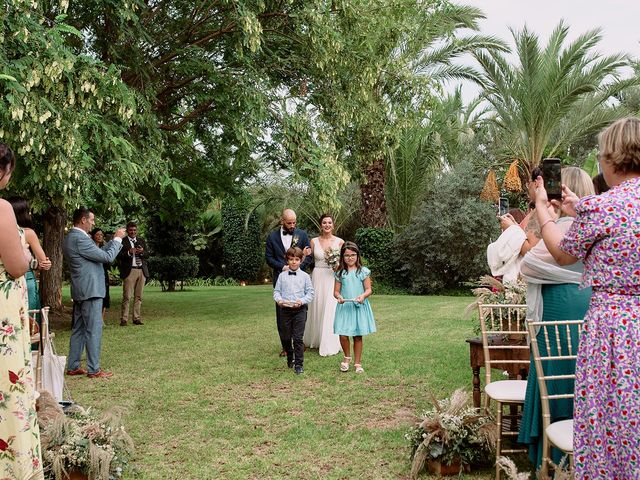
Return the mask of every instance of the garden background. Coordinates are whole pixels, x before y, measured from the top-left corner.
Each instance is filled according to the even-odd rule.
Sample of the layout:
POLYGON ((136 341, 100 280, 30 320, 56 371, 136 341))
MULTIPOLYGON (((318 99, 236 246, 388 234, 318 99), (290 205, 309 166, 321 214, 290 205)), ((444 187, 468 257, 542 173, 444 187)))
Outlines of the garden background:
MULTIPOLYGON (((6 0, 0 15, 0 138, 17 151, 18 165, 6 194, 28 197, 52 270, 42 273, 41 294, 60 327, 68 325, 61 243, 71 212, 81 204, 94 207, 98 225, 108 232, 133 219, 150 246, 152 281, 143 306, 148 334, 107 328, 106 337, 136 338, 135 344, 106 341, 103 361, 120 372, 134 369, 126 391, 123 384, 89 385, 70 381, 80 400, 93 403, 145 397, 145 422, 159 421, 149 405, 160 407, 167 388, 144 392, 142 379, 163 377, 166 368, 184 381, 172 400, 193 399, 201 410, 214 409, 200 400, 220 393, 188 384, 194 373, 224 369, 229 378, 255 377, 258 385, 277 369, 269 343, 229 343, 240 338, 266 338, 273 325, 253 311, 241 313, 255 304, 238 299, 246 296, 267 311, 269 274, 263 259, 265 236, 276 226, 283 207, 295 209, 300 227, 315 235, 322 212, 334 215, 337 236, 358 242, 374 278, 374 310, 388 336, 376 335, 367 351, 380 356, 377 379, 335 379, 331 359, 318 359, 321 378, 333 388, 329 410, 342 411, 337 392, 347 382, 394 385, 393 395, 409 399, 398 408, 419 409, 426 390, 448 390, 466 384, 463 340, 469 330, 460 318, 465 299, 408 296, 404 294, 459 294, 487 270, 485 248, 500 232, 495 216, 499 197, 507 197, 511 206, 527 209, 526 182, 543 157, 555 157, 596 174, 597 133, 614 119, 640 112, 640 69, 636 60, 623 52, 606 55, 599 50, 602 33, 597 29, 575 36, 563 21, 544 39, 528 28, 514 29, 509 39, 479 34, 480 9, 445 0, 336 0, 329 2, 262 0, 97 0, 89 2, 6 0), (480 96, 467 102, 452 84, 463 80, 477 83, 480 96), (427 349, 432 332, 456 337, 455 348, 427 349), (126 357, 146 351, 165 354, 147 367, 126 357), (189 343, 179 371, 162 362, 189 343), (451 352, 459 352, 460 370, 437 364, 451 352), (426 315, 439 302, 456 304, 446 316, 426 315), (207 307, 218 314, 222 305, 229 305, 231 317, 211 319, 207 307), (248 358, 238 352, 247 346, 248 358)), ((331 442, 339 429, 312 432, 347 458, 355 446, 355 435, 331 442)), ((218 425, 225 436, 220 446, 246 455, 249 447, 233 437, 229 425, 218 425)), ((370 449, 387 448, 381 439, 402 429, 394 426, 368 433, 370 449)), ((195 410, 163 435, 183 437, 195 410)), ((395 447, 381 455, 396 475, 401 472, 395 447)), ((142 424, 133 417, 135 438, 147 453, 142 424)), ((394 416, 394 408, 386 403, 379 416, 394 416)), ((300 380, 315 396, 313 379, 300 380)), ((209 426, 197 434, 217 438, 209 426)), ((362 389, 375 400, 378 388, 362 389)), ((367 463, 361 470, 375 472, 375 463, 367 463)), ((112 288, 115 307, 119 288, 112 288)), ((280 394, 269 392, 276 405, 280 394)))

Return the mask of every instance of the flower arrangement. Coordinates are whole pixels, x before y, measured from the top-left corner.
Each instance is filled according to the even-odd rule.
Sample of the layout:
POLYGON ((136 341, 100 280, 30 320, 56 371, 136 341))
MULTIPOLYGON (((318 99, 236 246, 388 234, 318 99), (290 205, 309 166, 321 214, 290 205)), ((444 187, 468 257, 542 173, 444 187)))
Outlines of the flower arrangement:
POLYGON ((324 252, 324 258, 326 262, 333 270, 337 270, 340 263, 340 249, 328 247, 324 252))
MULTIPOLYGON (((477 311, 479 304, 497 304, 522 305, 526 304, 526 292, 527 288, 526 283, 521 280, 504 284, 498 280, 488 275, 483 275, 476 284, 472 284, 476 287, 471 290, 476 298, 475 301, 468 305, 465 310, 465 316, 468 317, 472 312, 477 311)), ((476 315, 476 325, 474 325, 474 332, 479 335, 480 329, 479 320, 476 315)))
POLYGON ((490 417, 480 414, 479 410, 469 405, 470 395, 462 389, 458 389, 449 398, 432 401, 433 408, 422 414, 422 420, 408 431, 405 437, 411 444, 412 452, 411 478, 414 480, 429 460, 437 460, 446 466, 458 461, 462 466, 484 462, 492 456, 495 449, 497 431, 495 423, 490 417))
POLYGON ((43 457, 46 478, 53 480, 67 479, 71 471, 79 471, 87 475, 92 480, 115 480, 122 477, 124 471, 128 466, 128 461, 133 452, 133 441, 122 426, 120 414, 112 411, 99 416, 89 410, 85 411, 81 409, 72 413, 55 415, 44 426, 41 437, 43 457))

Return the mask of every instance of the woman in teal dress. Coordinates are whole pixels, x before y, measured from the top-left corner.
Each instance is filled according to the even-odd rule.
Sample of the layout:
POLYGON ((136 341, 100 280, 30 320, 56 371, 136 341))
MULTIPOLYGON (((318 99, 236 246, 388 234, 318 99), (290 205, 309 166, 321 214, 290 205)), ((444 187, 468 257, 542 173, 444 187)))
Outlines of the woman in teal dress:
POLYGON ((347 372, 351 361, 349 337, 353 337, 353 347, 355 359, 354 367, 356 373, 363 373, 361 359, 363 343, 362 337, 376 331, 375 320, 367 297, 371 295, 372 291, 371 287, 370 270, 362 266, 360 261, 359 250, 356 244, 352 242, 345 242, 341 249, 340 265, 338 270, 335 274, 334 295, 338 302, 334 323, 334 333, 340 336, 340 343, 344 353, 344 359, 340 366, 341 372, 347 372))
MULTIPOLYGON (((583 319, 587 311, 591 296, 591 289, 578 289, 582 276, 583 264, 579 263, 565 267, 559 266, 549 252, 544 242, 540 242, 524 256, 521 272, 528 285, 527 292, 528 318, 543 321, 583 319)), ((530 364, 523 416, 519 431, 518 442, 528 445, 530 461, 538 468, 542 461, 543 424, 540 395, 535 366, 532 358, 530 364)), ((581 196, 594 194, 593 184, 588 174, 581 169, 574 167, 565 167, 562 172, 562 183, 581 196)), ((550 401, 551 422, 573 418, 573 399, 561 399, 550 401)), ((575 360, 563 360, 550 363, 545 370, 546 375, 575 374, 575 360)), ((574 393, 574 380, 568 380, 551 382, 549 389, 549 394, 574 393)), ((567 232, 573 222, 573 217, 562 216, 555 221, 559 230, 567 232)), ((578 345, 577 326, 573 326, 571 335, 573 351, 577 351, 578 345)), ((552 448, 552 459, 557 464, 562 460, 562 451, 552 448)), ((546 343, 540 333, 538 340, 541 355, 546 355, 546 343)), ((566 344, 566 331, 560 330, 560 344, 566 344)), ((555 338, 550 338, 550 345, 557 345, 555 338)))

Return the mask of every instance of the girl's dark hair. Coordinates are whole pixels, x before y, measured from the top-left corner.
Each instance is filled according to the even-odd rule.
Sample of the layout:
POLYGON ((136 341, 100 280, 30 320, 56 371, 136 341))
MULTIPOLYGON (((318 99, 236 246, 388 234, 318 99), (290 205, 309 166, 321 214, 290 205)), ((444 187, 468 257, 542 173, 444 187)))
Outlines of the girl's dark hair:
POLYGON ((31 216, 28 202, 25 198, 19 197, 10 197, 7 201, 12 205, 16 218, 17 223, 19 227, 24 228, 28 228, 33 229, 33 224, 31 216))
POLYGON ((15 166, 15 156, 13 152, 10 147, 3 143, 0 143, 0 180, 7 174, 12 172, 15 166))
POLYGON ((92 238, 94 237, 96 233, 101 232, 104 234, 104 232, 102 228, 96 227, 90 231, 90 235, 92 238))
POLYGON ((360 254, 358 246, 353 242, 347 241, 341 246, 340 257, 340 262, 338 271, 338 275, 342 276, 348 272, 348 267, 344 261, 344 257, 346 250, 351 250, 357 254, 356 265, 358 274, 361 270, 362 266, 360 258, 360 254))

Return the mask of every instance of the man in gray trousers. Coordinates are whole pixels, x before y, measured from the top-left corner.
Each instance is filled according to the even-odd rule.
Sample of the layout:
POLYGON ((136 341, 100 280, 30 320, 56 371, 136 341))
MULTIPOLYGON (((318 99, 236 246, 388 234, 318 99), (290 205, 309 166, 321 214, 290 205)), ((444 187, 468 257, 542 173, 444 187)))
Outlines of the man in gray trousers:
POLYGON ((100 369, 100 358, 102 331, 102 301, 106 293, 103 264, 113 262, 122 247, 122 239, 125 235, 125 229, 121 228, 116 231, 113 239, 100 249, 87 233, 95 226, 94 213, 85 207, 80 207, 73 213, 73 227, 64 239, 63 251, 69 266, 71 281, 71 296, 74 302, 72 331, 67 366, 67 375, 86 375, 90 378, 108 378, 114 374, 100 369), (86 346, 87 354, 87 371, 81 367, 81 356, 86 346))

